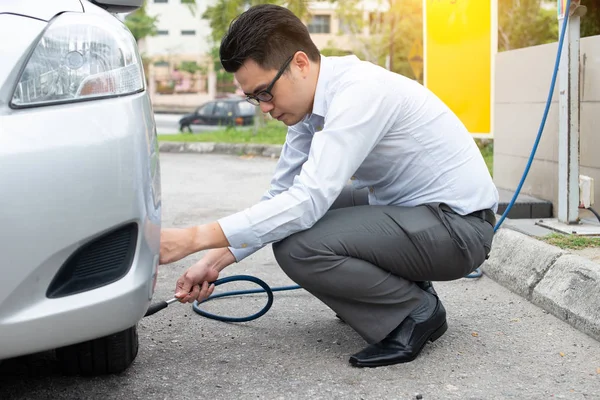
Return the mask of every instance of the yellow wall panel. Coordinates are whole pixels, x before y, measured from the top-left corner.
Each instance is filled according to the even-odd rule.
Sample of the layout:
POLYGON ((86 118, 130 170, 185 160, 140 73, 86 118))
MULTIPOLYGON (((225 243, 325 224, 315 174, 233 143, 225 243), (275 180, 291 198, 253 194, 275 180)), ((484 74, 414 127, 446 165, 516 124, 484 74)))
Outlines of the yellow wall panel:
POLYGON ((492 107, 493 85, 493 58, 497 50, 496 27, 497 0, 424 0, 424 84, 446 103, 458 116, 472 134, 491 136, 493 112, 492 107))

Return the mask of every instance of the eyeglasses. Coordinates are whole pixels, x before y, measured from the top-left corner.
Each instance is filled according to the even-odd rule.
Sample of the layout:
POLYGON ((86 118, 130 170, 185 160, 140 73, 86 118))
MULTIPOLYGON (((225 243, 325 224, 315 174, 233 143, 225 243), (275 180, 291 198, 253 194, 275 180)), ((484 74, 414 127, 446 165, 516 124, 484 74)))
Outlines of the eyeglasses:
POLYGON ((262 90, 257 93, 246 96, 246 100, 253 105, 259 106, 260 102, 268 102, 272 101, 273 97, 271 91, 274 85, 281 76, 285 71, 295 55, 293 55, 287 59, 287 60, 280 69, 277 74, 266 89, 262 90))

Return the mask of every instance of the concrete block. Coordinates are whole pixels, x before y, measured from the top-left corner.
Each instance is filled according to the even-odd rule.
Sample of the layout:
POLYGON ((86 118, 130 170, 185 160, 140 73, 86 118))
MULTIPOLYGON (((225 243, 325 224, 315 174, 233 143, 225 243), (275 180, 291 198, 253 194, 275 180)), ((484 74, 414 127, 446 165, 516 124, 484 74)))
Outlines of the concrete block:
POLYGON ((223 143, 201 142, 161 142, 159 145, 159 152, 191 153, 201 153, 199 154, 211 153, 237 155, 248 155, 261 156, 273 158, 279 158, 283 145, 269 145, 249 143, 223 143))
POLYGON ((273 158, 277 158, 280 156, 282 149, 283 145, 268 145, 270 146, 265 146, 265 148, 261 156, 273 158))
POLYGON ((575 255, 568 254, 560 257, 549 269, 544 277, 534 289, 531 301, 537 305, 570 324, 579 330, 600 341, 600 265, 588 259, 575 255))
POLYGON ((256 144, 247 144, 245 150, 245 154, 248 155, 252 155, 256 156, 260 155, 264 152, 265 146, 266 145, 256 144))
MULTIPOLYGON (((547 218, 552 218, 553 215, 552 210, 552 203, 548 202, 544 203, 527 203, 516 201, 508 214, 507 218, 516 219, 547 218)), ((503 214, 508 206, 508 203, 499 203, 498 208, 498 213, 503 214)))
POLYGON ((161 142, 159 145, 159 151, 162 152, 174 152, 176 153, 185 151, 185 144, 187 143, 179 142, 161 142))
MULTIPOLYGON (((552 202, 524 194, 520 193, 516 200, 507 217, 513 219, 547 218, 551 218, 553 216, 552 211, 552 202)), ((499 196, 498 214, 503 214, 512 199, 514 195, 515 191, 501 188, 498 188, 499 196)))
POLYGON ((561 256, 567 253, 560 249, 510 229, 501 228, 496 232, 489 258, 482 266, 484 273, 504 286, 525 298, 530 299, 534 288, 542 278, 551 265, 561 256))
POLYGON ((215 145, 214 143, 204 142, 190 142, 188 143, 187 144, 187 152, 198 153, 211 153, 214 151, 215 145))
POLYGON ((214 151, 217 153, 222 154, 241 155, 245 154, 246 148, 246 144, 240 143, 216 143, 214 151))

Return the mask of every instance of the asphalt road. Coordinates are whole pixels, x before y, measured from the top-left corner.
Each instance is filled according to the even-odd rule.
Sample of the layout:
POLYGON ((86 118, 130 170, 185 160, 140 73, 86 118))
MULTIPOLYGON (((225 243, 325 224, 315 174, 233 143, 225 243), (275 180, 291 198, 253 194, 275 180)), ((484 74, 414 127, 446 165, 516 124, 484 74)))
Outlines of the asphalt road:
POLYGON ((155 116, 155 121, 158 134, 176 134, 180 133, 178 121, 184 114, 172 114, 156 113, 155 116))
MULTIPOLYGON (((25 376, 25 366, 12 362, 1 366, 0 399, 220 399, 415 399, 419 393, 423 399, 600 399, 600 346, 597 342, 485 277, 435 284, 448 312, 449 330, 441 339, 425 347, 419 358, 407 364, 371 369, 355 369, 348 364, 348 356, 365 346, 360 337, 335 317, 334 313, 303 290, 276 293, 274 305, 264 317, 247 323, 229 324, 203 318, 193 312, 190 305, 173 304, 165 310, 140 322, 140 353, 131 368, 121 375, 90 379, 60 377, 51 356, 39 355, 34 376, 25 376)), ((266 189, 275 161, 270 159, 212 155, 162 154, 164 225, 181 227, 213 220, 251 205, 266 189)), ((292 284, 276 265, 269 247, 225 270, 222 276, 245 274, 258 276, 272 286, 292 284)), ((208 311, 234 316, 250 314, 262 306, 265 296, 218 299, 205 305, 208 311)), ((181 262, 162 267, 155 297, 159 299, 171 298, 177 277, 199 257, 191 256, 181 262)))

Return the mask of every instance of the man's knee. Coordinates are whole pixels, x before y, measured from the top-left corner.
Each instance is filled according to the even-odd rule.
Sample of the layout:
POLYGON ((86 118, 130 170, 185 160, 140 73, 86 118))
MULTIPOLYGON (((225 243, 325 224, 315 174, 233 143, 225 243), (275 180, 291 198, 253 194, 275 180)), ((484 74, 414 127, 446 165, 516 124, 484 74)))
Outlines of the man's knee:
POLYGON ((287 249, 289 246, 287 242, 287 238, 286 238, 272 244, 272 248, 274 256, 276 260, 279 265, 288 263, 287 257, 288 251, 287 253, 287 249))
POLYGON ((310 267, 311 263, 307 262, 310 255, 310 251, 307 247, 305 242, 302 237, 302 233, 297 233, 286 238, 278 242, 272 244, 274 256, 278 264, 287 276, 301 286, 306 283, 311 274, 310 267))

